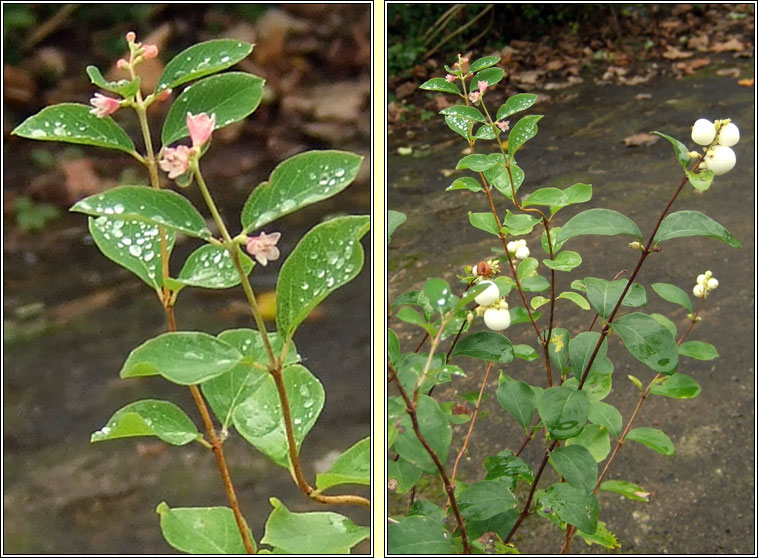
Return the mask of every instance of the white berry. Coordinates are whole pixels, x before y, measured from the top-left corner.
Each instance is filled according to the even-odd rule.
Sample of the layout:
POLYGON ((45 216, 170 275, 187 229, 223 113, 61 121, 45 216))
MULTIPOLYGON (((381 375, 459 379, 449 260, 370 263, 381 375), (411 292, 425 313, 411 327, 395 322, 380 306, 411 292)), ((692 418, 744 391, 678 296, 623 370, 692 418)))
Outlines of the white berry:
POLYGON ((730 147, 738 143, 740 136, 739 130, 737 126, 733 123, 729 123, 721 128, 718 134, 718 144, 723 146, 730 147))
POLYGON ((711 170, 716 175, 721 175, 731 170, 736 165, 736 156, 733 150, 729 147, 721 145, 717 145, 709 151, 705 158, 706 169, 711 170))
POLYGON ((509 327, 510 323, 510 314, 508 309, 490 308, 485 311, 483 318, 485 323, 489 329, 497 331, 503 330, 509 327))
POLYGON ((515 253, 515 257, 518 259, 526 259, 530 254, 528 247, 524 246, 520 246, 516 249, 515 253))
POLYGON ((693 294, 697 297, 699 298, 703 296, 704 292, 704 288, 702 284, 698 284, 693 287, 693 294))
POLYGON ((714 123, 706 119, 700 118, 693 124, 691 137, 693 141, 698 144, 703 146, 710 145, 716 137, 716 131, 714 123))
POLYGON ((499 289, 496 284, 492 281, 482 281, 479 285, 487 285, 486 289, 475 297, 475 301, 478 305, 483 306, 488 306, 495 302, 500 296, 499 289))
POLYGON ((712 278, 707 281, 707 289, 709 290, 713 290, 717 288, 719 284, 718 280, 714 278, 712 278))

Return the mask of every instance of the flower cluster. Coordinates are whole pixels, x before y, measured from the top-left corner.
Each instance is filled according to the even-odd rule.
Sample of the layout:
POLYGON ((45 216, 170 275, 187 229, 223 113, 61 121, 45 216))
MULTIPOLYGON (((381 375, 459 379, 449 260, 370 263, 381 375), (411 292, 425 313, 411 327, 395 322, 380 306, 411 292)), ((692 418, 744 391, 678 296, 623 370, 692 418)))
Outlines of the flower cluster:
POLYGON ((736 156, 731 147, 738 143, 740 136, 738 127, 728 119, 712 121, 702 118, 696 121, 692 128, 692 140, 699 145, 707 146, 706 153, 700 167, 704 170, 710 170, 716 175, 721 175, 731 170, 736 165, 736 156))
POLYGON ((215 126, 215 113, 209 117, 205 112, 195 115, 187 112, 186 122, 192 143, 192 148, 182 145, 172 148, 164 148, 162 151, 162 157, 159 162, 160 168, 168 174, 169 179, 174 179, 186 173, 189 169, 191 159, 202 147, 210 138, 215 126))
POLYGON ((469 95, 469 99, 472 103, 476 103, 484 93, 488 86, 488 81, 478 81, 477 85, 478 87, 478 91, 472 91, 469 95))
POLYGON ((478 263, 473 265, 471 269, 471 273, 480 277, 487 277, 499 274, 501 270, 499 261, 495 259, 490 259, 485 261, 481 261, 478 263))
POLYGON ((706 298, 709 293, 717 288, 719 284, 718 280, 712 276, 712 272, 708 270, 701 274, 697 277, 696 284, 693 288, 693 294, 699 298, 706 298))
POLYGON ((529 250, 524 239, 519 239, 519 240, 508 242, 507 247, 508 252, 517 259, 526 259, 530 254, 529 250))
POLYGON ((500 331, 509 327, 510 323, 510 316, 509 307, 505 297, 500 297, 499 287, 492 281, 487 280, 480 283, 480 285, 486 285, 484 291, 477 295, 474 300, 479 305, 476 309, 476 316, 483 316, 485 324, 488 328, 496 331, 500 331))

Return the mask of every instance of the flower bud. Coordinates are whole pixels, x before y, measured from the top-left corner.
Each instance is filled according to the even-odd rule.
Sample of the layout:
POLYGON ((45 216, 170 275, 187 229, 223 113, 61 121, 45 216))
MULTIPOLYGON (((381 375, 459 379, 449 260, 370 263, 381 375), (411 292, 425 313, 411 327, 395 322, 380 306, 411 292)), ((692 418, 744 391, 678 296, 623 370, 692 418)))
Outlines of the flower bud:
POLYGON ((731 170, 736 165, 736 156, 733 150, 729 147, 722 145, 717 145, 709 151, 705 158, 706 169, 712 171, 716 175, 721 175, 731 170))
POLYGON ((730 122, 721 128, 718 133, 718 137, 717 141, 719 145, 730 147, 734 145, 739 142, 740 135, 738 127, 734 124, 730 122))
POLYGON ((128 43, 132 43, 135 42, 136 38, 136 36, 135 32, 131 31, 126 33, 126 39, 128 43))
POLYGON ((706 146, 711 144, 716 136, 716 131, 714 123, 706 119, 700 118, 693 124, 691 136, 693 141, 698 144, 706 146))
POLYGON ((158 54, 158 47, 155 45, 146 44, 148 45, 143 45, 143 53, 144 59, 149 59, 156 58, 158 54))
POLYGON ((118 60, 116 64, 117 68, 122 69, 128 69, 129 65, 129 62, 125 59, 122 58, 118 60))
POLYGON ((484 312, 484 322, 489 329, 496 331, 500 331, 509 327, 511 319, 510 318, 510 314, 508 309, 490 308, 484 312))
POLYGON ((499 289, 496 284, 492 281, 482 281, 479 285, 487 285, 486 289, 475 297, 475 301, 478 305, 483 306, 489 306, 497 300, 500 296, 499 289))

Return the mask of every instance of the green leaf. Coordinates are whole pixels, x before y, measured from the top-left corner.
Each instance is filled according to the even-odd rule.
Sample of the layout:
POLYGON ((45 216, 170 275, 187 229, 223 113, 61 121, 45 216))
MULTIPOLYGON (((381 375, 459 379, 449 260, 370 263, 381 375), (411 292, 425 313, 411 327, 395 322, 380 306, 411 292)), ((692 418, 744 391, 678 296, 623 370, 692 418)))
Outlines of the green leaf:
POLYGON ((697 191, 703 192, 709 189, 712 182, 716 175, 710 170, 703 170, 693 171, 689 169, 685 169, 685 173, 691 184, 697 191))
POLYGON ((445 117, 445 121, 449 128, 466 139, 470 139, 470 133, 472 125, 472 120, 464 116, 448 115, 445 117))
POLYGON ((114 439, 139 436, 156 436, 164 442, 178 446, 184 445, 191 442, 201 436, 191 419, 176 405, 171 402, 151 399, 138 401, 127 405, 116 412, 108 421, 105 426, 91 435, 91 443, 114 439))
POLYGON ((577 531, 577 535, 583 538, 587 545, 598 544, 606 548, 612 549, 621 548, 621 545, 615 535, 608 530, 605 522, 598 521, 597 529, 596 532, 590 535, 580 530, 577 531))
POLYGON ((500 68, 487 68, 487 69, 480 71, 476 74, 472 80, 472 84, 474 82, 484 81, 490 86, 494 85, 501 81, 505 75, 505 71, 500 68))
POLYGON ((36 114, 28 118, 12 131, 12 134, 31 139, 46 141, 55 141, 89 145, 123 151, 131 154, 135 152, 135 147, 132 141, 120 126, 108 116, 100 118, 90 112, 92 107, 85 105, 69 103, 64 103, 47 107, 36 114))
POLYGON ((416 325, 420 325, 429 335, 433 339, 436 334, 436 328, 430 324, 428 320, 426 319, 414 309, 409 307, 401 307, 396 313, 396 317, 402 321, 416 325))
POLYGON ((534 296, 530 301, 530 306, 535 310, 546 304, 550 302, 550 300, 551 299, 540 296, 534 296))
POLYGON ((420 89, 434 91, 440 91, 462 95, 458 86, 454 83, 449 82, 443 78, 432 78, 419 86, 420 89))
POLYGON ((653 243, 656 247, 663 241, 675 238, 697 236, 704 236, 718 239, 735 248, 741 248, 742 244, 727 230, 721 225, 701 212, 687 210, 673 213, 666 216, 655 235, 653 243))
POLYGON ((193 237, 209 238, 211 234, 205 224, 203 217, 185 197, 170 190, 159 190, 143 186, 120 186, 80 200, 69 210, 95 216, 103 216, 147 223, 151 225, 162 226, 193 237))
POLYGON ((576 252, 566 250, 557 254, 554 259, 544 259, 543 264, 550 268, 555 270, 568 272, 582 264, 582 257, 576 252))
MULTIPOLYGON (((580 333, 569 341, 569 347, 570 365, 573 373, 576 378, 581 378, 591 358, 600 337, 600 333, 592 331, 580 333)), ((607 355, 607 343, 604 339, 598 350, 592 365, 592 370, 596 369, 599 363, 607 355)), ((588 379, 592 373, 588 373, 588 379)))
POLYGON ((660 297, 669 302, 680 305, 691 312, 694 312, 693 307, 690 299, 686 292, 677 286, 667 283, 652 283, 652 288, 660 297))
POLYGON ((628 499, 637 501, 648 502, 650 493, 645 491, 643 487, 627 481, 619 480, 610 480, 602 483, 599 487, 599 491, 607 491, 616 493, 628 499))
POLYGON ((461 337, 459 341, 455 346, 450 356, 466 356, 483 360, 496 362, 505 364, 512 361, 514 357, 512 344, 506 337, 499 333, 492 331, 482 331, 461 337))
POLYGON ((572 486, 589 491, 593 490, 598 478, 598 470, 597 463, 594 458, 587 449, 580 445, 573 445, 557 448, 549 453, 549 461, 561 477, 562 477, 572 486))
MULTIPOLYGON (((593 364, 592 369, 583 387, 583 391, 586 392, 590 401, 597 400, 601 400, 609 395, 612 385, 612 379, 611 374, 613 370, 612 362, 606 356, 601 359, 597 359, 593 364), (609 368, 611 372, 604 371, 609 368)), ((564 381, 562 385, 576 389, 578 388, 579 379, 575 377, 571 377, 564 381)))
MULTIPOLYGON (((522 290, 529 292, 541 292, 546 290, 550 288, 550 283, 543 277, 539 275, 532 275, 525 278, 521 283, 522 290)), ((512 323, 513 326, 513 320, 512 323)))
POLYGON ((509 211, 511 210, 506 210, 506 216, 504 220, 504 224, 507 229, 509 234, 516 236, 530 234, 534 226, 538 224, 540 220, 527 214, 514 214, 509 211))
POLYGON ((525 344, 516 344, 518 345, 513 345, 514 355, 516 357, 529 362, 539 359, 538 355, 534 348, 529 345, 525 344))
MULTIPOLYGON (((613 281, 608 281, 603 279, 591 277, 586 277, 584 281, 587 297, 595 312, 607 320, 617 303, 628 282, 626 279, 620 279, 613 281)), ((634 282, 625 295, 621 305, 629 307, 637 307, 647 305, 647 297, 643 286, 634 282)))
POLYGON ((524 460, 519 457, 514 455, 510 450, 502 450, 493 456, 489 456, 484 459, 483 463, 488 473, 485 479, 505 478, 509 481, 511 489, 515 489, 516 482, 519 478, 530 485, 534 480, 534 474, 531 468, 524 460))
POLYGON ((570 291, 564 291, 559 294, 556 298, 569 300, 584 310, 590 310, 590 305, 586 299, 581 295, 577 293, 570 291))
POLYGON ((525 178, 525 173, 517 164, 511 164, 511 173, 509 174, 506 169, 503 169, 491 182, 494 187, 508 199, 512 201, 513 189, 515 189, 517 193, 525 178), (511 176, 512 174, 514 188, 511 187, 511 176))
POLYGON ((595 424, 591 424, 586 426, 578 436, 567 440, 566 447, 581 446, 588 450, 595 461, 599 463, 605 459, 610 452, 610 440, 608 430, 603 426, 595 424))
POLYGON ((506 482, 499 479, 487 480, 477 482, 462 490, 456 499, 463 517, 466 521, 483 521, 500 514, 513 509, 517 506, 518 502, 511 492, 506 482))
MULTIPOLYGON (((224 507, 186 508, 170 508, 164 501, 157 506, 156 511, 160 516, 160 525, 165 540, 174 548, 180 551, 191 554, 246 554, 246 550, 234 516, 232 509, 224 507)), ((252 542, 253 538, 248 528, 248 534, 252 542)))
POLYGON ((185 88, 173 104, 164 122, 161 137, 162 145, 167 146, 190 135, 186 125, 187 112, 194 115, 205 113, 216 116, 215 126, 216 130, 243 119, 257 109, 262 97, 264 80, 248 73, 231 72, 205 78, 185 88))
POLYGON ((316 477, 316 486, 318 490, 322 491, 330 487, 345 484, 370 485, 371 461, 371 438, 366 437, 349 448, 338 457, 326 473, 319 473, 316 477))
POLYGON ((461 190, 465 189, 474 192, 482 191, 484 189, 481 185, 477 180, 472 177, 460 177, 455 180, 445 191, 461 190))
POLYGON ((682 167, 687 170, 691 162, 691 158, 689 156, 689 148, 677 139, 660 132, 654 131, 652 133, 664 138, 672 144, 676 158, 682 167))
POLYGON ((497 133, 490 124, 482 124, 477 130, 473 137, 477 139, 489 140, 494 139, 499 135, 499 130, 497 133))
MULTIPOLYGON (((435 399, 425 395, 419 395, 417 407, 417 418, 421 434, 434 451, 441 462, 445 464, 449 452, 452 436, 452 431, 447 417, 435 399)), ((395 442, 395 451, 404 459, 428 473, 437 474, 438 470, 426 449, 419 441, 414 431, 410 416, 405 414, 400 422, 399 434, 395 442)))
POLYGON ((391 240, 391 236, 398 227, 406 221, 406 215, 400 212, 392 210, 387 210, 387 242, 389 243, 391 240))
MULTIPOLYGON (((163 286, 160 231, 158 226, 138 221, 118 219, 102 216, 97 218, 89 217, 88 222, 89 231, 95 244, 105 256, 119 265, 131 271, 152 288, 158 290, 163 286)), ((174 232, 166 229, 166 239, 167 257, 171 254, 175 238, 174 232)))
POLYGON ((500 228, 495 218, 491 212, 484 212, 476 213, 469 211, 468 215, 470 223, 475 227, 479 229, 499 237, 499 230, 500 228))
POLYGON ((665 316, 657 313, 653 313, 649 315, 656 320, 660 324, 666 328, 671 334, 675 339, 677 336, 677 328, 675 324, 671 320, 665 316))
POLYGON ((535 102, 538 95, 521 93, 522 94, 516 94, 508 98, 508 100, 498 110, 496 116, 496 120, 501 120, 511 115, 531 107, 535 102))
POLYGON ((625 315, 617 319, 613 324, 614 331, 618 333, 628 351, 638 360, 656 372, 670 374, 675 371, 678 364, 678 353, 675 339, 668 330, 649 315, 637 312, 625 315))
MULTIPOLYGON (((239 433, 251 444, 277 464, 286 468, 290 467, 287 438, 281 404, 273 377, 269 374, 248 397, 245 401, 236 406, 232 413, 232 422, 239 433)), ((309 370, 298 364, 285 367, 282 371, 283 380, 288 399, 297 449, 298 453, 304 439, 315 423, 323 407, 325 398, 323 385, 309 370)))
POLYGON ((392 487, 396 482, 394 492, 398 494, 404 494, 411 490, 419 481, 423 473, 423 471, 401 458, 394 461, 390 459, 387 463, 387 474, 388 484, 392 492, 392 487))
MULTIPOLYGON (((260 331, 242 328, 221 332, 217 338, 237 349, 244 357, 241 363, 225 373, 202 383, 201 389, 217 418, 225 429, 231 423, 233 410, 252 394, 268 376, 269 360, 260 331)), ((275 355, 280 355, 283 347, 283 342, 276 332, 268 332, 268 338, 275 355)), ((298 362, 299 356, 295 347, 290 343, 288 352, 283 359, 284 366, 298 362)))
POLYGON ((508 381, 499 384, 496 393, 499 404, 510 413, 525 430, 526 430, 531 423, 535 408, 535 397, 534 393, 527 383, 520 381, 508 381))
POLYGON ((544 115, 529 115, 521 118, 512 128, 508 137, 508 150, 511 157, 515 156, 515 153, 529 140, 536 136, 538 129, 537 123, 544 115))
MULTIPOLYGON (((485 553, 480 537, 485 533, 495 533, 502 540, 506 538, 519 516, 519 510, 515 509, 514 509, 495 515, 483 521, 466 521, 466 527, 468 536, 475 553, 485 553)), ((516 554, 519 552, 511 545, 505 546, 496 538, 491 548, 494 553, 507 554, 516 554)))
POLYGON ((330 198, 343 190, 353 182, 359 170, 364 157, 349 152, 330 150, 304 152, 289 158, 277 165, 268 180, 255 188, 244 205, 241 216, 241 221, 246 234, 263 226, 281 217, 314 203, 330 198))
POLYGON ((566 329, 560 328, 554 328, 549 342, 548 349, 551 362, 559 371, 562 375, 568 370, 569 364, 569 348, 570 338, 569 333, 566 329))
POLYGON ((604 236, 619 235, 630 235, 641 241, 642 237, 641 231, 633 221, 617 211, 599 208, 593 208, 580 213, 570 219, 560 230, 557 235, 556 243, 562 243, 574 237, 586 235, 600 235, 604 236))
POLYGON ((459 550, 454 543, 452 535, 437 521, 417 515, 400 518, 397 522, 390 522, 387 526, 387 553, 392 555, 403 554, 435 555, 440 554, 457 554, 459 550))
POLYGON ((294 513, 287 509, 281 501, 276 498, 269 498, 273 509, 266 522, 264 536, 260 542, 274 547, 275 553, 299 555, 326 554, 348 554, 355 545, 370 537, 370 527, 358 526, 345 516, 331 512, 294 513))
POLYGON ((85 70, 93 84, 100 88, 117 94, 125 98, 134 96, 139 89, 140 85, 140 77, 136 76, 134 80, 128 80, 124 79, 117 81, 107 81, 102 75, 101 71, 95 66, 89 64, 85 70))
POLYGON ((659 383, 654 383, 649 390, 651 394, 664 396, 677 399, 684 399, 697 397, 701 393, 702 389, 695 379, 687 375, 676 372, 673 375, 667 376, 659 383))
POLYGON ((544 511, 550 510, 560 519, 591 535, 596 531, 599 508, 597 500, 593 493, 570 485, 566 483, 559 483, 551 486, 539 496, 538 505, 544 511))
POLYGON ((522 281, 527 277, 531 275, 535 272, 538 267, 539 263, 536 259, 531 257, 527 257, 522 261, 518 264, 517 271, 517 276, 520 281, 522 281))
POLYGON ((623 419, 617 408, 611 405, 598 400, 591 400, 590 404, 588 420, 595 424, 603 426, 617 438, 621 431, 623 419))
POLYGON ((659 429, 647 427, 641 427, 630 430, 626 436, 626 440, 632 440, 642 444, 659 453, 664 455, 671 456, 675 455, 675 448, 669 437, 659 429))
POLYGON ((552 438, 560 440, 571 438, 579 434, 585 426, 589 411, 589 403, 587 395, 584 391, 579 391, 563 386, 555 386, 545 390, 537 399, 537 410, 552 438))
MULTIPOLYGON (((522 323, 527 323, 531 322, 527 310, 521 306, 520 306, 510 308, 510 312, 511 326, 516 325, 522 323)), ((532 315, 535 321, 539 319, 543 315, 539 312, 533 312, 532 315)), ((523 283, 522 286, 523 289, 523 283)))
POLYGON ((546 188, 541 188, 528 195, 521 205, 525 207, 535 205, 554 206, 564 207, 567 203, 567 198, 563 191, 557 188, 551 187, 544 187, 546 188))
POLYGON ((219 39, 198 43, 184 50, 178 54, 167 63, 156 87, 156 93, 168 88, 174 88, 184 83, 221 71, 234 65, 249 55, 253 49, 253 45, 251 44, 231 39, 219 39))
MULTIPOLYGON (((568 200, 566 205, 570 205, 587 202, 592 198, 592 185, 583 183, 576 183, 562 191, 568 200)), ((551 211, 554 213, 559 209, 551 207, 551 211)))
MULTIPOLYGON (((241 283, 237 269, 225 247, 206 244, 194 251, 186 260, 177 278, 165 281, 168 287, 175 291, 179 291, 185 286, 189 286, 212 289, 224 289, 233 287, 241 283)), ((246 276, 250 275, 255 263, 236 246, 237 253, 246 276)))
POLYGON ((232 346, 208 334, 200 332, 168 332, 148 340, 131 352, 120 372, 122 378, 159 375, 174 383, 182 385, 191 385, 198 384, 220 375, 236 366, 242 359, 242 354, 232 346))
POLYGON ((431 302, 435 310, 441 314, 447 313, 456 305, 458 298, 453 294, 447 281, 437 278, 428 278, 423 287, 423 292, 431 302))
POLYGON ((496 64, 500 61, 500 57, 496 56, 486 56, 477 59, 473 62, 469 68, 469 73, 475 73, 479 71, 492 66, 496 64))
POLYGON ((681 356, 685 356, 701 360, 712 360, 719 357, 719 355, 715 347, 711 344, 699 341, 687 341, 678 346, 678 352, 681 356))
POLYGON ((496 165, 496 162, 494 161, 486 155, 478 154, 470 154, 472 155, 467 155, 458 161, 456 168, 457 170, 468 169, 477 172, 481 172, 490 168, 496 165))
POLYGON ((364 261, 364 251, 359 241, 370 229, 370 216, 345 216, 331 219, 316 226, 303 236, 280 269, 276 290, 277 313, 276 318, 278 331, 286 338, 291 338, 296 329, 315 307, 319 304, 332 292, 355 278, 362 269, 364 261))
POLYGON ((455 106, 447 107, 439 112, 447 117, 445 118, 452 117, 461 118, 466 121, 466 126, 469 126, 473 122, 479 122, 484 123, 486 120, 480 111, 474 107, 463 105, 453 105, 455 106))

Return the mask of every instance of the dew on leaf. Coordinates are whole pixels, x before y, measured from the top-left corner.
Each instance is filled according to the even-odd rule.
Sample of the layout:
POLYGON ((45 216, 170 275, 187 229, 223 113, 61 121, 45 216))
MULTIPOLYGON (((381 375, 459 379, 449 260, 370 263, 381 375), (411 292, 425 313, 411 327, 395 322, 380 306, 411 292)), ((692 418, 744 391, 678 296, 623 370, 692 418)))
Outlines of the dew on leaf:
POLYGON ((129 253, 134 256, 138 257, 142 254, 142 250, 138 245, 133 245, 129 247, 129 253))

